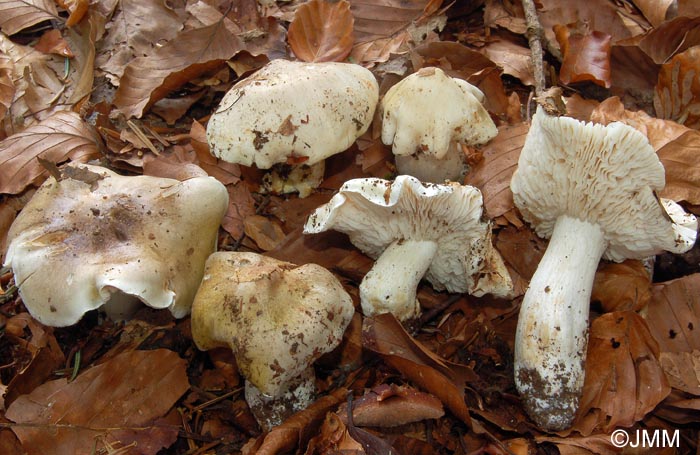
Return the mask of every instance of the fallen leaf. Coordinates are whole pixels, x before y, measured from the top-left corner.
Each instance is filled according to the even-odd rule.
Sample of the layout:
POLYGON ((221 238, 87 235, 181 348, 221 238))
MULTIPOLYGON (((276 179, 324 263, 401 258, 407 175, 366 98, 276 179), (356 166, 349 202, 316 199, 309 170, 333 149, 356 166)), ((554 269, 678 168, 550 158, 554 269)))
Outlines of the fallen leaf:
POLYGON ((197 156, 195 150, 188 150, 183 147, 174 147, 171 152, 157 155, 150 154, 144 155, 143 166, 143 175, 148 175, 157 177, 170 178, 183 181, 196 177, 206 176, 208 175, 198 164, 197 156))
POLYGON ((595 30, 581 32, 581 24, 554 25, 555 34, 563 55, 563 59, 560 70, 559 77, 564 84, 588 81, 607 88, 611 87, 611 71, 610 67, 611 47, 611 35, 595 30))
POLYGON ((601 263, 596 273, 592 290, 591 300, 600 303, 605 312, 620 311, 638 311, 647 305, 651 299, 651 277, 649 272, 644 266, 643 262, 639 260, 627 260, 621 263, 601 263))
POLYGON ((325 0, 311 0, 300 5, 296 10, 294 19, 289 26, 288 33, 288 42, 295 56, 304 62, 341 62, 349 55, 352 49, 354 40, 353 33, 354 18, 350 11, 350 4, 346 1, 332 2, 325 0))
POLYGON ((612 445, 610 434, 594 434, 585 436, 573 435, 569 435, 565 438, 548 436, 536 436, 536 440, 541 443, 544 442, 549 442, 554 444, 558 450, 560 455, 613 455, 619 453, 620 449, 612 445))
POLYGON ((673 14, 669 9, 673 6, 677 8, 676 0, 634 0, 634 4, 638 7, 647 20, 655 27, 660 25, 667 20, 669 15, 673 14))
MULTIPOLYGON (((432 395, 421 392, 407 385, 383 384, 368 390, 360 397, 353 400, 352 411, 352 418, 354 425, 374 427, 393 427, 428 419, 438 419, 444 415, 442 403, 432 395)), ((342 407, 336 414, 345 424, 348 420, 348 411, 347 407, 342 407)))
POLYGON ((428 6, 434 7, 429 0, 352 0, 350 9, 355 19, 355 44, 350 55, 350 60, 360 64, 373 64, 387 61, 391 54, 403 53, 408 51, 408 44, 411 38, 408 28, 422 18, 423 22, 429 18, 425 16, 425 11, 428 6))
POLYGON ((89 0, 56 0, 56 3, 70 13, 68 18, 67 18, 65 23, 66 27, 70 27, 74 26, 80 22, 87 12, 89 7, 89 0))
POLYGON ((272 250, 278 246, 285 238, 285 233, 276 221, 260 215, 250 215, 244 218, 244 228, 245 234, 255 242, 262 251, 267 251, 272 250))
POLYGON ((311 440, 305 453, 309 455, 317 455, 335 453, 340 453, 350 455, 364 455, 365 453, 361 444, 355 440, 349 435, 347 427, 335 413, 329 412, 326 416, 324 422, 319 431, 319 434, 311 440))
POLYGON ((499 134, 481 149, 484 159, 470 170, 465 179, 465 183, 477 187, 482 191, 486 215, 492 219, 502 215, 514 208, 512 193, 510 189, 510 180, 517 167, 519 156, 529 129, 529 124, 522 123, 516 125, 500 127, 499 134))
POLYGON ((534 86, 534 82, 533 69, 530 49, 517 42, 513 39, 508 39, 508 35, 503 34, 492 37, 487 44, 480 49, 480 52, 487 56, 488 58, 502 68, 504 73, 518 79, 524 84, 530 86, 534 86))
POLYGON ((177 37, 156 50, 151 55, 136 58, 127 65, 114 98, 114 103, 126 117, 141 117, 148 107, 192 79, 216 68, 242 50, 244 46, 240 39, 233 35, 221 24, 214 25, 184 32, 177 37))
POLYGON ((661 352, 692 352, 700 349, 700 274, 696 273, 674 280, 654 285, 652 289, 652 299, 645 313, 652 334, 660 346, 661 352))
POLYGON ((59 20, 58 14, 54 0, 4 0, 0 5, 0 28, 4 34, 9 36, 44 21, 59 20))
POLYGON ((348 390, 341 388, 337 388, 330 394, 319 398, 306 409, 294 414, 261 438, 258 438, 252 446, 243 449, 243 454, 258 455, 272 455, 294 451, 305 444, 320 426, 327 413, 345 401, 348 390))
POLYGON ((65 379, 50 381, 38 387, 30 394, 19 397, 7 410, 6 417, 16 423, 11 428, 21 441, 23 449, 31 455, 37 454, 73 455, 77 453, 106 450, 108 446, 117 447, 134 446, 129 453, 140 454, 156 454, 160 449, 173 443, 178 433, 178 427, 158 423, 157 419, 165 414, 189 387, 186 372, 186 362, 173 351, 161 350, 127 352, 82 373, 70 383, 65 379))
POLYGON ((70 58, 74 57, 74 56, 67 42, 63 38, 60 31, 56 29, 52 29, 42 34, 42 35, 34 47, 39 51, 45 53, 51 53, 70 58))
POLYGON ((669 394, 671 389, 659 362, 659 345, 652 335, 644 319, 633 311, 619 311, 605 314, 594 320, 591 326, 586 365, 585 382, 577 416, 572 429, 587 437, 596 429, 608 432, 619 426, 628 427, 640 420, 657 406, 669 394))
POLYGON ((674 55, 700 43, 700 17, 677 17, 660 25, 651 30, 638 40, 638 46, 657 64, 664 64, 674 55))
POLYGON ((700 129, 700 46, 696 46, 677 54, 669 62, 662 65, 659 74, 654 96, 654 106, 657 116, 664 119, 671 119, 690 128, 700 129))
POLYGON ((247 185, 242 181, 235 184, 226 185, 229 197, 229 205, 221 225, 229 233, 233 239, 239 239, 244 235, 245 229, 244 221, 246 217, 250 216, 255 214, 255 202, 247 185))
MULTIPOLYGON (((1 125, 11 107, 15 94, 15 85, 12 79, 13 68, 14 66, 10 57, 4 54, 0 53, 0 123, 1 125)), ((0 141, 6 137, 6 133, 0 130, 0 141)))
POLYGON ((0 193, 16 194, 22 191, 28 186, 33 184, 37 185, 46 177, 46 173, 35 158, 39 156, 55 163, 61 163, 68 160, 81 162, 85 162, 98 156, 100 147, 96 136, 89 125, 82 120, 77 113, 66 111, 60 111, 38 124, 30 127, 23 131, 7 138, 0 142, 0 193))
POLYGON ((394 316, 389 313, 385 313, 371 318, 365 318, 363 322, 363 345, 368 349, 382 356, 385 362, 394 368, 423 389, 438 397, 453 414, 469 426, 471 422, 469 411, 464 400, 464 390, 467 382, 477 380, 478 376, 467 366, 450 363, 428 350, 409 335, 394 316))
POLYGON ((241 167, 237 164, 228 162, 218 159, 212 155, 206 137, 206 130, 203 125, 195 120, 192 124, 190 131, 191 144, 197 155, 199 162, 199 166, 206 171, 209 175, 214 177, 225 185, 235 184, 239 182, 241 178, 241 167))
POLYGON ((518 229, 514 226, 508 226, 496 232, 495 239, 495 245, 508 266, 510 266, 517 275, 514 279, 514 292, 516 296, 524 295, 528 285, 547 247, 547 242, 536 235, 533 230, 525 228, 518 229))
POLYGON ((700 396, 700 350, 695 350, 691 352, 662 352, 660 355, 660 363, 669 381, 671 387, 696 396, 700 396))

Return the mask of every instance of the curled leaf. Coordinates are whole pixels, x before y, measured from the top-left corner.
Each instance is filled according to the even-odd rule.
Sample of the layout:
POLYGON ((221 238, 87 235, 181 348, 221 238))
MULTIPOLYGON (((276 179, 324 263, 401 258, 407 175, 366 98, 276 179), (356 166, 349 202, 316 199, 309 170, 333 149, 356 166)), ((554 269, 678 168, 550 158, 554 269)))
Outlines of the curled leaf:
POLYGON ((353 31, 354 19, 347 1, 332 2, 325 0, 312 0, 300 5, 297 9, 288 31, 288 40, 294 54, 300 59, 307 62, 343 61, 350 54, 354 42, 353 31))
POLYGON ((554 30, 563 54, 563 60, 559 77, 566 84, 585 81, 590 81, 603 87, 610 88, 612 84, 610 62, 612 37, 605 33, 595 30, 585 33, 578 32, 572 25, 555 25, 554 30))
POLYGON ((5 35, 12 35, 20 31, 44 21, 59 19, 54 0, 3 0, 0 4, 0 28, 5 35))
POLYGON ((39 184, 46 176, 46 171, 35 158, 40 157, 55 163, 61 163, 68 160, 81 162, 85 162, 98 156, 99 144, 90 126, 82 120, 78 114, 68 111, 60 111, 38 124, 32 126, 21 132, 11 136, 0 142, 0 193, 18 194, 31 184, 39 184))

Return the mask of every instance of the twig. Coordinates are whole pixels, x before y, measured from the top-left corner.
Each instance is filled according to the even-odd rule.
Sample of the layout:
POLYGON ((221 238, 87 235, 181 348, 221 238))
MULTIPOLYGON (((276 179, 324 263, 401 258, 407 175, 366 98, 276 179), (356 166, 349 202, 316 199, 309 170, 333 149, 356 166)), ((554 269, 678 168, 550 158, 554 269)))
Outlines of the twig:
POLYGON ((528 39, 531 54, 535 83, 535 95, 540 96, 546 88, 546 82, 544 69, 542 40, 544 32, 539 20, 534 0, 522 0, 527 27, 526 35, 528 39))

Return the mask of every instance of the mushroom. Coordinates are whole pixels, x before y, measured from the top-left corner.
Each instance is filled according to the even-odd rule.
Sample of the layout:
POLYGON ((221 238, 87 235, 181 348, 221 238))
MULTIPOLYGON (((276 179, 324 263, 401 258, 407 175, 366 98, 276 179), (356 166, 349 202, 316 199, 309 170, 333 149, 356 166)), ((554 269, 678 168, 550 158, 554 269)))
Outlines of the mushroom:
POLYGON ((363 313, 368 316, 390 312, 404 323, 419 316, 420 308, 416 298, 416 288, 424 276, 436 290, 446 290, 450 292, 466 292, 478 296, 488 293, 503 298, 512 292, 512 282, 500 255, 491 244, 490 223, 483 220, 483 203, 480 191, 476 188, 457 184, 425 184, 413 177, 404 175, 396 178, 394 182, 376 178, 361 178, 348 181, 328 203, 316 209, 309 217, 304 227, 304 233, 317 233, 331 229, 346 233, 353 244, 376 261, 359 286, 363 313))
POLYGON ((697 220, 671 201, 659 201, 654 192, 665 186, 664 168, 643 133, 621 123, 612 123, 606 126, 582 122, 566 117, 551 117, 538 108, 519 158, 518 168, 511 181, 514 203, 539 236, 550 239, 546 252, 533 276, 521 306, 515 341, 515 381, 529 415, 541 428, 560 431, 571 426, 583 387, 590 297, 595 273, 601 257, 618 262, 628 258, 643 258, 663 250, 679 253, 689 250, 696 240, 697 220))
POLYGON ((207 350, 217 347, 230 347, 234 352, 239 369, 246 379, 245 388, 246 399, 261 427, 267 430, 280 423, 291 414, 305 408, 313 401, 315 393, 315 375, 312 363, 323 354, 331 351, 339 344, 354 313, 354 307, 351 299, 337 279, 326 269, 316 264, 296 265, 253 253, 231 252, 218 252, 209 257, 202 282, 193 304, 191 321, 193 339, 200 350, 207 350))
POLYGON ((207 136, 212 154, 225 161, 266 169, 277 165, 292 164, 292 168, 279 169, 266 179, 271 190, 278 192, 298 192, 303 198, 321 183, 324 172, 323 159, 348 149, 369 127, 378 101, 378 85, 372 73, 359 65, 333 62, 317 63, 294 62, 279 59, 272 61, 253 75, 239 82, 225 95, 216 111, 208 121, 207 136))
POLYGON ((22 300, 32 316, 44 324, 52 326, 66 326, 76 323, 86 312, 103 306, 112 317, 127 317, 140 301, 154 308, 169 308, 173 315, 179 318, 189 314, 191 304, 202 276, 206 257, 215 251, 219 225, 228 206, 228 195, 224 186, 212 177, 198 177, 182 182, 176 180, 146 176, 121 176, 102 167, 76 164, 65 167, 62 179, 49 178, 38 190, 13 223, 8 234, 8 247, 5 265, 12 267, 22 300))
POLYGON ((468 170, 463 151, 459 144, 474 146, 484 144, 497 135, 498 130, 483 105, 484 95, 478 88, 461 79, 449 77, 440 68, 426 67, 410 75, 389 89, 380 104, 382 120, 382 142, 393 147, 398 173, 412 175, 423 181, 441 183, 446 180, 461 181, 468 170))

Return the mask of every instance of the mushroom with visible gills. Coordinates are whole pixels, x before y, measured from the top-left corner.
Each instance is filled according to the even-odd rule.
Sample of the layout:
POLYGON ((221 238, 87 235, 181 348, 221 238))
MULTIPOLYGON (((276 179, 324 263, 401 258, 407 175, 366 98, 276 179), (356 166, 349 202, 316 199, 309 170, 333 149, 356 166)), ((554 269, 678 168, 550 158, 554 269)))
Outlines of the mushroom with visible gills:
POLYGON ((403 175, 392 181, 375 178, 361 178, 348 181, 328 203, 316 209, 309 217, 304 228, 304 234, 317 233, 332 229, 346 233, 353 244, 376 261, 361 283, 360 294, 363 313, 368 316, 384 313, 391 313, 404 323, 419 317, 420 307, 416 297, 417 286, 424 276, 437 291, 466 292, 478 296, 490 293, 498 297, 508 296, 512 291, 512 282, 500 255, 492 245, 490 223, 483 219, 483 203, 481 193, 477 188, 456 184, 425 184, 413 177, 403 175))
POLYGON ((426 67, 410 75, 389 89, 379 105, 382 118, 382 142, 393 147, 398 173, 411 175, 424 182, 442 183, 446 180, 461 181, 466 173, 467 166, 461 144, 472 146, 484 144, 497 135, 498 131, 493 121, 482 104, 485 96, 478 88, 461 79, 449 77, 440 68, 426 67))
POLYGON ((87 311, 102 307, 113 318, 129 317, 140 302, 154 308, 169 308, 174 316, 180 318, 189 314, 192 302, 202 276, 206 259, 216 248, 218 229, 228 206, 228 195, 224 186, 212 177, 197 177, 184 181, 146 176, 121 176, 103 167, 73 164, 64 169, 62 179, 49 178, 38 190, 13 223, 9 231, 6 264, 12 268, 23 302, 33 317, 45 325, 66 326, 76 323, 87 311))
POLYGON ((566 117, 551 117, 538 108, 519 158, 518 167, 510 183, 515 204, 539 236, 550 239, 546 252, 533 276, 521 306, 515 341, 515 381, 529 415, 541 427, 548 430, 562 430, 570 426, 576 413, 584 381, 584 367, 587 345, 590 297, 596 269, 601 257, 619 262, 627 258, 642 258, 664 251, 680 253, 690 250, 696 239, 697 220, 672 201, 658 199, 654 193, 665 186, 664 169, 653 149, 643 134, 622 123, 612 123, 606 126, 582 122, 566 117))
POLYGON ((324 173, 324 159, 348 149, 370 126, 378 99, 378 84, 370 71, 359 65, 335 62, 313 63, 295 62, 278 59, 271 62, 251 76, 235 84, 224 97, 207 124, 207 138, 213 155, 225 161, 265 169, 276 168, 265 179, 272 191, 288 193, 298 191, 303 198, 321 183, 324 173), (289 163, 292 168, 279 169, 289 163))
POLYGON ((246 379, 245 395, 250 408, 263 429, 268 430, 295 412, 304 409, 313 402, 315 395, 315 377, 313 362, 323 354, 331 351, 340 343, 354 313, 354 307, 350 297, 332 273, 317 264, 296 265, 253 253, 231 252, 217 252, 208 258, 203 281, 193 304, 191 321, 193 338, 199 349, 206 350, 218 347, 231 347, 240 370, 246 379))

